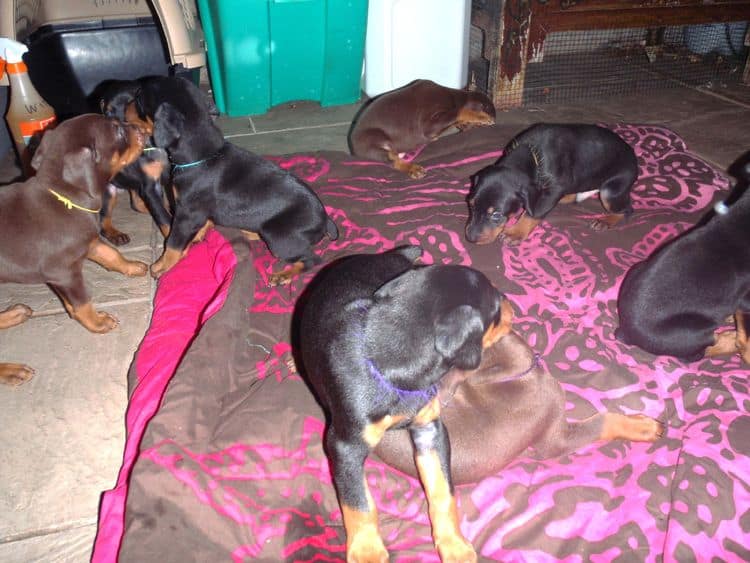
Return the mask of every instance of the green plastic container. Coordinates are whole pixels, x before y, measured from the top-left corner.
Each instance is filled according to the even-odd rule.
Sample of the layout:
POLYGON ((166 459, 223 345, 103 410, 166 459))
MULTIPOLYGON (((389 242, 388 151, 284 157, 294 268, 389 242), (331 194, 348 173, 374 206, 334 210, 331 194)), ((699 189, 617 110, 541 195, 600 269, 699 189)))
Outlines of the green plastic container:
POLYGON ((271 106, 291 100, 314 100, 324 106, 351 103, 359 99, 368 6, 368 0, 198 0, 199 13, 206 40, 208 65, 215 102, 220 112, 233 116, 264 113, 271 106))

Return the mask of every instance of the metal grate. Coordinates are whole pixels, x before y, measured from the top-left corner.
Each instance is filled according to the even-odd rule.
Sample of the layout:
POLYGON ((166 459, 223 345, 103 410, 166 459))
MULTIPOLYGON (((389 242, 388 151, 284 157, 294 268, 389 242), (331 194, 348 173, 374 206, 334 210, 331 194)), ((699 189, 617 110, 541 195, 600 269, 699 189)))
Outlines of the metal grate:
POLYGON ((527 65, 523 90, 523 104, 534 104, 558 102, 620 94, 628 94, 681 85, 719 89, 741 82, 748 49, 744 46, 747 22, 733 22, 656 28, 623 28, 604 30, 554 32, 547 35, 543 47, 527 65))

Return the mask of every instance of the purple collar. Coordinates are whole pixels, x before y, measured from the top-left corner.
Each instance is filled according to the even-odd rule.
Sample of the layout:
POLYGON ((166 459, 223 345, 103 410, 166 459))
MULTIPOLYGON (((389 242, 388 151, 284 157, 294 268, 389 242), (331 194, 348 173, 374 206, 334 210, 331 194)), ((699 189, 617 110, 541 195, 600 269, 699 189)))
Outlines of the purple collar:
POLYGON ((370 373, 377 382, 382 390, 396 395, 400 401, 409 404, 409 406, 420 406, 428 402, 437 395, 437 387, 436 383, 425 389, 410 390, 399 388, 388 381, 372 360, 368 358, 365 361, 369 369, 370 373))
MULTIPOLYGON (((365 358, 365 362, 372 377, 376 381, 383 392, 396 395, 400 402, 408 404, 411 407, 420 407, 428 402, 437 395, 438 388, 436 383, 425 389, 410 390, 397 387, 386 378, 371 358, 365 358)), ((363 325, 357 332, 358 339, 364 353, 364 346, 365 342, 363 325)), ((370 308, 360 303, 357 308, 365 316, 370 308)))

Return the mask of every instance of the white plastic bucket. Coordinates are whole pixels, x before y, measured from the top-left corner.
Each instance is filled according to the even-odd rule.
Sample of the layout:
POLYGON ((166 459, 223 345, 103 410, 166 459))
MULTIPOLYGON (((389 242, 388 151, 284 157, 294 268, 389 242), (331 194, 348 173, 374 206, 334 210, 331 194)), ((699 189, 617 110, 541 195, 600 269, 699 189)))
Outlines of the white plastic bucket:
POLYGON ((416 79, 429 79, 444 86, 459 88, 466 86, 468 75, 469 41, 471 0, 369 0, 367 29, 365 51, 364 92, 371 97, 404 85, 416 79))

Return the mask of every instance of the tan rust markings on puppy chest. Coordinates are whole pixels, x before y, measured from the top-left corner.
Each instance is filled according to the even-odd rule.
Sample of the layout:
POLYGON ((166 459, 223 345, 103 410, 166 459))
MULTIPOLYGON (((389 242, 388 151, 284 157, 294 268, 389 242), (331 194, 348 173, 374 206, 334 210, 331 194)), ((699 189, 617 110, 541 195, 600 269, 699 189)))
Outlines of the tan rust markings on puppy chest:
POLYGON ((439 398, 437 395, 427 403, 417 414, 412 421, 416 426, 424 426, 436 420, 440 416, 441 408, 439 398))
POLYGON ((406 417, 402 415, 386 415, 381 419, 367 425, 362 433, 362 437, 365 442, 371 449, 378 445, 386 431, 397 424, 403 421, 406 417))
POLYGON ((159 180, 163 172, 164 168, 164 163, 159 161, 151 161, 153 162, 143 163, 140 167, 144 174, 153 180, 159 180))

